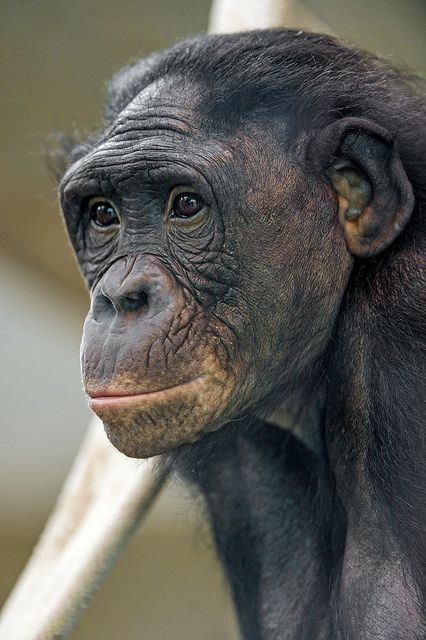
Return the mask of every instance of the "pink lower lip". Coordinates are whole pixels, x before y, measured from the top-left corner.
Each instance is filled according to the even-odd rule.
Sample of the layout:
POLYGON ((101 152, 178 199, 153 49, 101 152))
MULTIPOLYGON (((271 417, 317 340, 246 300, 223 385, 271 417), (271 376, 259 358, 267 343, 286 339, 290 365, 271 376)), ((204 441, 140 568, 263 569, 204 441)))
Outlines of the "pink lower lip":
POLYGON ((142 400, 161 398, 161 396, 171 392, 183 389, 192 385, 203 376, 199 376, 190 381, 169 387, 158 390, 127 395, 121 394, 111 395, 113 394, 98 395, 93 397, 89 397, 89 405, 92 410, 120 408, 124 408, 136 404, 142 400))

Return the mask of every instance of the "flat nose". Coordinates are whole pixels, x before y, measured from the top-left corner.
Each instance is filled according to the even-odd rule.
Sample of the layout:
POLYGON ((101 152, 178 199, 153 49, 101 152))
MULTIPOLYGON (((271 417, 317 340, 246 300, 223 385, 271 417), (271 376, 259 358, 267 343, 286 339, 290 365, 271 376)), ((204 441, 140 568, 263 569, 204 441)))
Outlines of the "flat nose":
POLYGON ((126 314, 132 313, 137 314, 152 312, 157 313, 165 308, 170 303, 171 285, 165 271, 160 266, 149 261, 142 261, 138 259, 124 259, 112 265, 104 275, 93 293, 92 306, 93 315, 99 320, 105 315, 126 314))

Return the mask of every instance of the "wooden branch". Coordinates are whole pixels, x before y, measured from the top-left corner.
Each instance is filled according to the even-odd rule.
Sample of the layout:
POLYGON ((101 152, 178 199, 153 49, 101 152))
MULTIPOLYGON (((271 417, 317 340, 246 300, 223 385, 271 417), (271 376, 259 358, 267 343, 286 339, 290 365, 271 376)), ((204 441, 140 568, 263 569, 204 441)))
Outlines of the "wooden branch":
POLYGON ((226 33, 265 28, 273 28, 280 27, 304 29, 326 33, 332 33, 330 27, 319 19, 316 15, 302 4, 293 0, 216 0, 212 3, 209 23, 211 32, 226 33))
POLYGON ((94 419, 77 456, 52 514, 30 560, 4 607, 0 621, 0 640, 57 640, 65 637, 110 568, 158 493, 167 474, 167 470, 158 458, 138 460, 126 458, 108 442, 101 421, 94 419))
POLYGON ((210 32, 225 33, 283 26, 288 25, 292 14, 292 10, 293 0, 265 0, 260 2, 259 0, 217 0, 212 3, 209 22, 210 32))

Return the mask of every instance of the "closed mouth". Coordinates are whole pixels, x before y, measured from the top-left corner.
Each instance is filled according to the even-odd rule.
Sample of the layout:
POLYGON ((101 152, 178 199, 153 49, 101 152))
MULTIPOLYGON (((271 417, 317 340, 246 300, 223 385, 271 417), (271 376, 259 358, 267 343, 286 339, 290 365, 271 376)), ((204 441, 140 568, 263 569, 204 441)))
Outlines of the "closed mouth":
POLYGON ((176 395, 197 385, 206 376, 200 375, 186 382, 157 390, 142 392, 129 393, 117 392, 110 392, 102 391, 98 393, 89 394, 89 406, 95 413, 100 410, 107 409, 112 409, 129 408, 147 401, 160 400, 169 395, 176 395))

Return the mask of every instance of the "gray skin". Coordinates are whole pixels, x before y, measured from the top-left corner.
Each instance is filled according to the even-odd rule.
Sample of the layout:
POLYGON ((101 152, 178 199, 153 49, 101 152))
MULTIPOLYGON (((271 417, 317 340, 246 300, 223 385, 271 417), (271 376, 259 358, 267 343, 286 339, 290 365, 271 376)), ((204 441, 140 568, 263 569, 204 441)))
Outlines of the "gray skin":
POLYGON ((101 228, 89 222, 82 247, 80 234, 76 241, 80 263, 88 279, 95 278, 91 291, 92 305, 84 327, 82 365, 85 388, 89 397, 157 391, 185 383, 186 387, 153 395, 120 410, 94 406, 115 446, 129 456, 146 457, 159 454, 215 429, 247 409, 261 405, 273 393, 298 387, 327 344, 352 265, 336 216, 337 197, 325 176, 308 184, 293 158, 268 153, 278 132, 282 136, 282 124, 259 129, 254 124, 236 139, 222 140, 204 133, 195 108, 189 112, 187 104, 194 104, 197 97, 162 84, 147 88, 120 114, 106 138, 67 172, 61 187, 63 207, 68 211, 86 197, 101 196, 113 202, 122 224, 101 228), (176 187, 200 194, 206 205, 193 219, 170 219, 168 194, 176 187), (134 310, 122 305, 124 299, 142 294, 146 297, 134 310), (316 256, 317 238, 321 236, 321 263, 316 256), (304 321, 315 303, 316 312, 307 326, 304 321))
MULTIPOLYGON (((333 331, 345 323, 345 336, 353 331, 354 341, 343 355, 351 373, 365 356, 362 339, 363 305, 338 322, 355 257, 372 257, 394 242, 409 218, 413 204, 411 189, 396 153, 375 153, 378 145, 387 149, 386 135, 371 124, 347 119, 290 144, 284 119, 247 122, 231 135, 206 125, 199 111, 200 87, 169 79, 145 88, 122 112, 90 151, 69 168, 61 183, 61 200, 72 242, 91 291, 91 308, 85 324, 81 355, 84 384, 92 408, 103 421, 110 441, 127 456, 142 458, 175 450, 183 453, 177 465, 205 494, 219 549, 229 577, 245 638, 252 640, 384 638, 406 640, 421 637, 421 622, 415 580, 401 549, 392 538, 380 539, 389 519, 378 507, 363 475, 367 449, 362 434, 354 441, 344 435, 348 397, 352 407, 360 407, 366 396, 365 381, 341 374, 332 401, 319 374, 333 331), (324 428, 328 451, 321 463, 291 436, 255 420, 300 395, 315 408, 326 406, 330 417, 324 428), (202 206, 191 216, 174 215, 180 193, 198 193, 202 206), (100 226, 92 219, 96 198, 112 205, 118 218, 112 225, 100 226), (345 150, 332 167, 325 161, 339 148, 345 150), (324 505, 314 493, 325 482, 324 505), (329 481, 327 467, 330 457, 336 474, 329 481), (322 508, 326 524, 321 528, 316 517, 322 508), (206 467, 195 473, 197 455, 206 467), (305 480, 318 467, 315 482, 305 480), (347 548, 343 550, 347 523, 347 548)), ((366 402, 359 416, 372 409, 366 402)))

